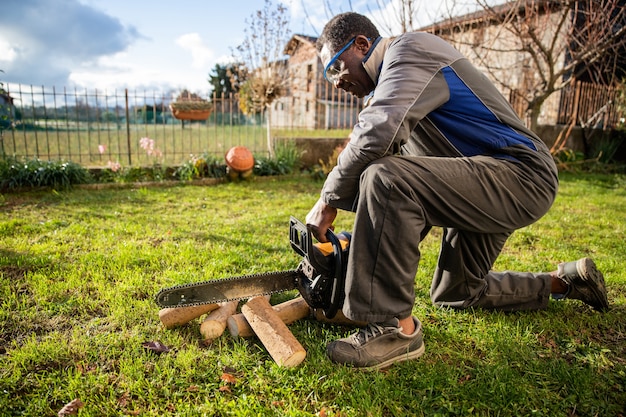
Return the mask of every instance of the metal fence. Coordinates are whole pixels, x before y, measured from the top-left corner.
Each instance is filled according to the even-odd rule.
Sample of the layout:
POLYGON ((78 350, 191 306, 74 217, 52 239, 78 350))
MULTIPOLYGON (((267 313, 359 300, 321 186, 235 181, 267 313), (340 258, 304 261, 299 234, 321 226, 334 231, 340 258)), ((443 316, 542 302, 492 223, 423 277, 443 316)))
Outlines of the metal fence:
MULTIPOLYGON (((85 166, 98 167, 114 164, 134 166, 158 163, 177 165, 195 156, 208 155, 223 156, 232 146, 244 145, 257 155, 268 154, 266 114, 246 115, 240 111, 236 95, 203 97, 212 104, 212 111, 205 121, 176 120, 169 106, 175 98, 169 93, 125 91, 74 90, 5 84, 6 94, 0 96, 0 155, 15 156, 48 160, 68 160, 85 166)), ((362 104, 342 91, 329 87, 329 83, 322 83, 327 90, 320 89, 323 98, 287 97, 274 104, 271 113, 274 137, 303 137, 313 126, 325 130, 338 129, 352 129, 362 104)), ((618 98, 618 91, 580 82, 561 92, 557 124, 586 121, 607 128, 615 126, 624 117, 615 104, 618 98)), ((513 104, 523 104, 510 97, 513 104)))
MULTIPOLYGON (((195 155, 211 154, 222 157, 231 146, 246 145, 255 154, 268 153, 266 114, 246 115, 240 111, 236 95, 202 97, 213 105, 208 119, 199 121, 177 120, 168 106, 175 98, 165 93, 129 91, 73 90, 6 84, 5 88, 11 101, 2 106, 0 153, 4 155, 51 160, 68 160, 86 166, 104 166, 108 164, 137 165, 156 163, 179 164, 195 155)), ((291 98, 280 103, 281 117, 304 108, 316 109, 317 102, 307 103, 291 98)), ((274 136, 306 135, 306 128, 283 121, 274 132, 274 136)), ((349 129, 354 125, 355 120, 347 119, 333 128, 349 129)))

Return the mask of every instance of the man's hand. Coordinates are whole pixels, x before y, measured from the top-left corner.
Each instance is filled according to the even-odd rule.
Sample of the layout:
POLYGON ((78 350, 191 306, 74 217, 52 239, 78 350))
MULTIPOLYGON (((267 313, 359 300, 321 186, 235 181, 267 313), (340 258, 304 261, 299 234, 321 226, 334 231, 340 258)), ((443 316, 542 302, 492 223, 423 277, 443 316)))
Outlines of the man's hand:
POLYGON ((307 215, 305 220, 307 225, 311 230, 315 238, 320 242, 327 242, 326 233, 328 229, 334 230, 333 224, 332 225, 337 215, 337 209, 326 204, 320 199, 317 202, 307 215))

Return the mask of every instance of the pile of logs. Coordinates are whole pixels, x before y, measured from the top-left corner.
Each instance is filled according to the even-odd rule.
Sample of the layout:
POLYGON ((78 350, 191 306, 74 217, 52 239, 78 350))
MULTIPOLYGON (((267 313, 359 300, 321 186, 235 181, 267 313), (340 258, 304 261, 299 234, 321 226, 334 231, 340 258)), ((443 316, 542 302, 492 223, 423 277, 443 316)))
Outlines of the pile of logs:
POLYGON ((306 358, 306 351, 292 333, 287 326, 296 321, 304 318, 311 317, 323 322, 352 326, 361 326, 365 324, 349 320, 340 312, 331 320, 327 319, 321 311, 311 309, 304 299, 300 296, 285 302, 272 306, 267 295, 250 299, 242 306, 238 314, 239 301, 233 301, 221 303, 187 307, 167 308, 160 310, 159 317, 165 328, 169 329, 184 325, 197 318, 206 314, 206 318, 200 323, 200 333, 206 342, 220 337, 227 327, 232 337, 239 337, 248 338, 256 336, 263 344, 276 363, 281 366, 292 367, 299 365, 306 358))

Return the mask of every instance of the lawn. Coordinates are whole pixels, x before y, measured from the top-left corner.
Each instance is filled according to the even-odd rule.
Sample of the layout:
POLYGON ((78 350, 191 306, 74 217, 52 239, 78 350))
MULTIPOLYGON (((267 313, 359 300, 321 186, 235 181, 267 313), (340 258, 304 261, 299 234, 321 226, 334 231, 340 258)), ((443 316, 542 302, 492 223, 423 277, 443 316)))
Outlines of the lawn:
MULTIPOLYGON (((199 332, 200 318, 183 327, 167 330, 161 325, 153 298, 158 289, 175 284, 243 274, 292 269, 300 260, 288 244, 289 215, 303 219, 316 199, 322 183, 306 177, 281 177, 215 185, 56 191, 46 190, 0 195, 0 415, 54 416, 70 401, 80 398, 79 416, 139 415, 144 416, 285 416, 621 416, 626 402, 626 245, 626 175, 562 174, 560 193, 552 210, 538 222, 514 233, 494 268, 541 271, 554 269, 556 263, 590 255, 605 273, 611 309, 602 315, 575 301, 551 302, 546 311, 503 314, 478 310, 454 311, 433 307, 427 294, 436 261, 440 234, 437 229, 421 244, 423 259, 416 278, 414 314, 424 323, 426 352, 419 360, 398 364, 383 372, 368 372, 335 365, 324 356, 327 342, 351 333, 351 329, 302 319, 289 327, 307 351, 307 358, 296 368, 278 367, 258 339, 236 339, 227 334, 205 345, 199 332), (143 346, 147 341, 159 341, 172 349, 159 355, 143 346)), ((340 212, 336 230, 350 230, 352 214, 340 212)), ((291 292, 273 296, 274 304, 297 295, 291 292)))

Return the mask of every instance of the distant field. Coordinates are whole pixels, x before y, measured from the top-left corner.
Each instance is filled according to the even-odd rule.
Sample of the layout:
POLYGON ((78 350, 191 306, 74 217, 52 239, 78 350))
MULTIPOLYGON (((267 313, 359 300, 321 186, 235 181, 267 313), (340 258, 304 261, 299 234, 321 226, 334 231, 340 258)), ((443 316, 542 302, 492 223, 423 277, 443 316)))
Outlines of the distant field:
MULTIPOLYGON (((109 161, 135 166, 157 162, 154 157, 148 156, 145 150, 140 147, 140 138, 147 137, 153 139, 157 149, 161 151, 163 156, 158 162, 170 165, 182 163, 192 155, 208 154, 223 155, 230 147, 238 145, 246 146, 258 155, 267 154, 267 126, 257 125, 216 125, 202 123, 168 124, 132 124, 127 128, 126 124, 106 123, 56 123, 49 121, 44 125, 38 123, 36 128, 7 130, 3 132, 0 152, 9 155, 40 158, 46 160, 67 160, 91 167, 106 166, 109 161)), ((273 129, 271 137, 278 138, 313 137, 328 138, 347 137, 349 130, 311 130, 273 129)))

